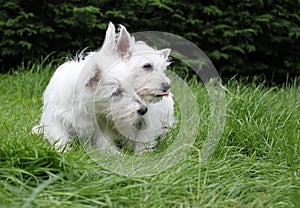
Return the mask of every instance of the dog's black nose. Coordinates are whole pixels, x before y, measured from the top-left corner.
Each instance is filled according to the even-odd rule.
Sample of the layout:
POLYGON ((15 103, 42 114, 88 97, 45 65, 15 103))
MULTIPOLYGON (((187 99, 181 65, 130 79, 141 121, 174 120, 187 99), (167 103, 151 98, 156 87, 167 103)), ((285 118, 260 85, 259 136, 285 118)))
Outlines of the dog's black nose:
POLYGON ((147 107, 144 106, 142 107, 137 111, 139 115, 143 115, 146 114, 147 110, 148 110, 147 107))
POLYGON ((169 84, 165 82, 166 83, 162 83, 163 91, 163 92, 167 92, 170 88, 170 84, 169 84))

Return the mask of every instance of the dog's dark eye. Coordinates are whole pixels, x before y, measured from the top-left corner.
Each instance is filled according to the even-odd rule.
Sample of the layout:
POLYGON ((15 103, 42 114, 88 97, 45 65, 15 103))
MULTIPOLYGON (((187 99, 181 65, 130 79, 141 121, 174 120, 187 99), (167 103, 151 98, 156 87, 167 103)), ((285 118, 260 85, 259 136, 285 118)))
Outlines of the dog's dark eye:
POLYGON ((112 96, 121 96, 123 94, 124 90, 122 88, 118 87, 113 93, 112 96))
POLYGON ((151 71, 152 69, 152 65, 148 63, 144 65, 143 64, 143 69, 147 71, 151 71))

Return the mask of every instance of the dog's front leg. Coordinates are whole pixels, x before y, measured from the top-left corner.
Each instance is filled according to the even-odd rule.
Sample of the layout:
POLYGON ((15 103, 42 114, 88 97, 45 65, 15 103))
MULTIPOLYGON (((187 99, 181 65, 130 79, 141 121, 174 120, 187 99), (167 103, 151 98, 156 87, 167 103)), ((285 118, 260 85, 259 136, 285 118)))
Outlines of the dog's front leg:
POLYGON ((115 154, 120 154, 120 152, 114 142, 113 139, 108 136, 103 134, 101 131, 97 130, 96 131, 90 139, 90 145, 99 149, 102 151, 115 154))
POLYGON ((65 128, 60 120, 56 118, 52 118, 50 122, 42 124, 44 127, 44 136, 50 143, 55 145, 55 148, 59 150, 64 148, 70 142, 71 138, 70 138, 66 128, 65 128))

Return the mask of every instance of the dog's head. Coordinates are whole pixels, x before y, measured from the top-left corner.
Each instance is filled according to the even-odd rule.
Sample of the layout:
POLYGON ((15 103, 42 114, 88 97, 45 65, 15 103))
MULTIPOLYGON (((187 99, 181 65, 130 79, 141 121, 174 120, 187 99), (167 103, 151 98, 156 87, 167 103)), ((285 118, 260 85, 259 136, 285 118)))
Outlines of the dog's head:
POLYGON ((147 107, 131 86, 117 79, 108 72, 110 71, 102 70, 98 65, 94 65, 88 77, 85 82, 85 92, 91 96, 86 96, 86 99, 91 99, 90 103, 91 102, 95 104, 95 112, 98 117, 104 118, 111 121, 118 130, 124 132, 128 128, 133 129, 131 128, 137 127, 142 119, 142 116, 147 113, 147 107))
POLYGON ((164 96, 168 96, 170 87, 170 79, 165 75, 165 71, 170 64, 169 57, 171 50, 167 49, 157 50, 149 46, 144 42, 140 41, 136 42, 134 38, 129 34, 124 26, 120 26, 118 33, 115 33, 115 27, 111 22, 106 32, 105 40, 101 49, 102 55, 99 59, 103 59, 103 55, 107 55, 106 59, 111 61, 106 62, 112 65, 106 66, 103 68, 110 68, 110 72, 115 77, 121 80, 126 80, 125 82, 130 84, 142 99, 147 102, 157 102, 164 96))
POLYGON ((156 102, 160 100, 164 96, 168 96, 170 87, 170 79, 166 76, 165 71, 170 64, 169 59, 170 49, 157 50, 147 45, 143 42, 137 42, 134 47, 130 62, 131 66, 131 82, 138 95, 144 100, 148 102, 156 102))

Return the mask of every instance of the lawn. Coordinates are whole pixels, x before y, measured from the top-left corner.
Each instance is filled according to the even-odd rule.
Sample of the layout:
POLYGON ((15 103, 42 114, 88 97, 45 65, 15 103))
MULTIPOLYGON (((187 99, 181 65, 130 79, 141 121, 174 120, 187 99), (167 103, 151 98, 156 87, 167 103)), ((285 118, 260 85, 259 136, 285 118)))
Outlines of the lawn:
POLYGON ((54 70, 52 65, 32 64, 30 68, 26 70, 22 69, 9 75, 0 74, 0 94, 1 98, 0 117, 0 207, 81 207, 198 207, 300 207, 300 82, 296 79, 293 83, 278 87, 266 87, 262 84, 232 80, 225 83, 226 101, 227 112, 225 129, 216 150, 210 159, 203 161, 199 160, 204 139, 207 133, 209 109, 206 90, 202 84, 195 81, 190 81, 191 88, 195 94, 199 107, 200 122, 198 136, 189 154, 178 162, 174 167, 153 176, 136 177, 124 176, 113 173, 103 168, 92 160, 80 145, 76 145, 69 151, 58 153, 40 136, 31 135, 31 128, 38 123, 42 105, 41 96, 54 70))

